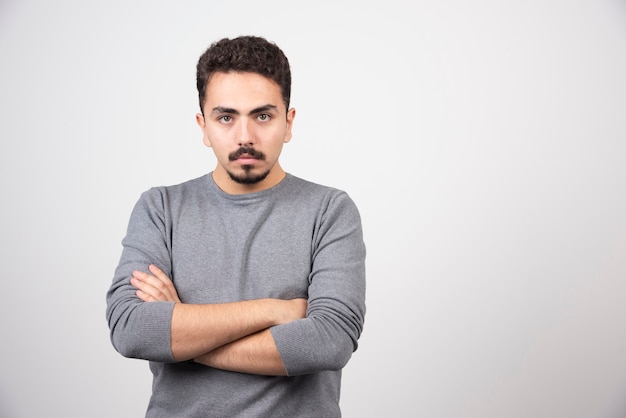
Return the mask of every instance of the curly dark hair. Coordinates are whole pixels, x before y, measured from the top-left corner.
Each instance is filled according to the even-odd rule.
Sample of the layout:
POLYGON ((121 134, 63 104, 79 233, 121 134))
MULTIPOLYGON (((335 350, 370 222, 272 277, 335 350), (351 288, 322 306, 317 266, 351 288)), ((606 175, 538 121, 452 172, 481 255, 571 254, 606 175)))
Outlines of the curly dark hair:
POLYGON ((287 109, 289 108, 291 85, 291 75, 289 62, 281 49, 276 45, 261 37, 253 36, 242 36, 232 39, 224 38, 213 43, 201 56, 197 64, 196 77, 200 108, 203 111, 207 85, 213 73, 218 72, 248 72, 260 74, 272 80, 278 84, 281 90, 283 100, 287 109))

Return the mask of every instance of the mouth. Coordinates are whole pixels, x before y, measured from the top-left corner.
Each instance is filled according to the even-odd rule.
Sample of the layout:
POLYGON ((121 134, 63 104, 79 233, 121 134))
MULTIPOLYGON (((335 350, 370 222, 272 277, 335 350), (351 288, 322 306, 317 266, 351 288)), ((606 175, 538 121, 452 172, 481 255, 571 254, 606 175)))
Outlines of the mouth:
POLYGON ((253 157, 246 153, 247 154, 243 154, 237 158, 236 159, 235 161, 241 164, 245 165, 249 165, 253 164, 258 161, 258 158, 253 157))
POLYGON ((251 148, 244 148, 242 147, 237 150, 229 155, 229 161, 236 161, 241 164, 253 164, 258 161, 265 159, 265 155, 261 152, 251 148))

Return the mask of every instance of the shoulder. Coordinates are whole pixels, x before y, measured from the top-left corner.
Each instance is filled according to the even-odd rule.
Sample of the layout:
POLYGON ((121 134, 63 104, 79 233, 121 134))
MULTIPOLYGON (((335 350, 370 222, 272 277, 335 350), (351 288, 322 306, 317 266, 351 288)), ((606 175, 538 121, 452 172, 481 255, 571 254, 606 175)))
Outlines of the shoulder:
POLYGON ((287 180, 288 182, 288 191, 293 194, 295 190, 301 195, 314 197, 314 198, 335 196, 348 194, 346 192, 337 188, 309 181, 293 175, 288 174, 287 180))
POLYGON ((286 192, 290 193, 290 199, 300 200, 314 206, 318 206, 323 212, 330 210, 343 210, 358 211, 354 202, 346 191, 338 188, 309 181, 290 174, 287 177, 289 183, 286 192))
POLYGON ((177 184, 152 187, 142 192, 137 202, 136 206, 141 207, 151 211, 166 211, 199 201, 206 199, 207 193, 207 180, 208 174, 203 176, 177 184))
POLYGON ((154 198, 159 197, 164 198, 182 196, 200 193, 206 190, 207 186, 207 181, 209 177, 209 173, 204 175, 181 183, 170 185, 154 186, 142 193, 142 197, 154 198))

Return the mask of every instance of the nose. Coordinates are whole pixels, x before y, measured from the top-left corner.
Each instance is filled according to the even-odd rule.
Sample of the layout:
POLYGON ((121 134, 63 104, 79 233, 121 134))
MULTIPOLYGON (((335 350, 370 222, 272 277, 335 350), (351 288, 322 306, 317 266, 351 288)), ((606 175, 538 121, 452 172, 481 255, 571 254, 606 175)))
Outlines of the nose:
POLYGON ((254 132, 252 124, 246 118, 242 118, 240 122, 239 137, 237 138, 239 146, 250 147, 255 143, 255 139, 254 132))

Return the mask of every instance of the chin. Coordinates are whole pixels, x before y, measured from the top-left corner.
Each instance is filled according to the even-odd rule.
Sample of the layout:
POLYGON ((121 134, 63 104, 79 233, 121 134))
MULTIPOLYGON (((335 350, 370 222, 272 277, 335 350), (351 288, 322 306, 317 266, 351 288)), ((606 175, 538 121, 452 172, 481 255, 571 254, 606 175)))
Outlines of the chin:
POLYGON ((252 171, 252 169, 244 166, 243 168, 244 172, 239 174, 231 172, 227 172, 232 180, 240 184, 257 184, 263 181, 269 174, 269 170, 264 172, 258 173, 252 171))

